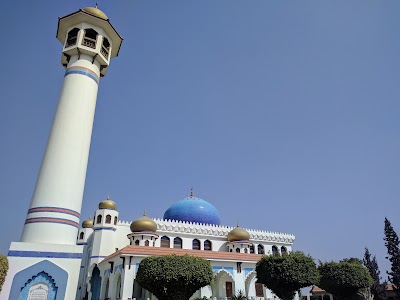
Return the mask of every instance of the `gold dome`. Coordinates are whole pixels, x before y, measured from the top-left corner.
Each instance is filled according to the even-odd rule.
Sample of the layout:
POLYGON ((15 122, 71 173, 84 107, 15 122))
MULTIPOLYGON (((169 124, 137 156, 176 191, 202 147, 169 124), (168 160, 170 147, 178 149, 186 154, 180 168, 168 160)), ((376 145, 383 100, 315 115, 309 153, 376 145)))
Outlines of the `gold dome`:
POLYGON ((146 213, 143 213, 145 214, 141 217, 133 221, 130 226, 131 231, 133 232, 150 231, 155 232, 157 229, 157 225, 153 220, 146 216, 146 213))
POLYGON ((83 220, 82 227, 85 228, 92 228, 94 223, 93 224, 93 220, 92 219, 88 219, 84 221, 83 220))
POLYGON ((117 210, 117 206, 115 202, 109 199, 111 198, 107 197, 107 199, 102 201, 102 202, 99 203, 98 208, 101 209, 106 209, 117 210))
POLYGON ((250 239, 250 235, 247 231, 242 228, 238 226, 229 232, 227 237, 228 241, 247 241, 250 239))
POLYGON ((85 7, 87 8, 82 8, 81 10, 93 16, 100 18, 104 20, 108 20, 108 18, 106 14, 96 7, 85 7))

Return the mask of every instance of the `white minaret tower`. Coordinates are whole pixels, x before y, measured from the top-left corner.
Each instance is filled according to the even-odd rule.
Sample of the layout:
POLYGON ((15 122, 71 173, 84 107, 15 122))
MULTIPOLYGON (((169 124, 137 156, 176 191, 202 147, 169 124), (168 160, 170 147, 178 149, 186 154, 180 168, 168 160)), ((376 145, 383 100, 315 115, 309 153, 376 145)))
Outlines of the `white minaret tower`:
POLYGON ((64 244, 75 244, 78 231, 90 145, 99 81, 101 76, 106 74, 111 57, 117 56, 122 39, 110 23, 106 15, 97 8, 85 8, 59 19, 57 37, 64 46, 62 54, 62 63, 66 69, 64 80, 56 113, 41 167, 21 238, 22 242, 64 244))
POLYGON ((52 127, 23 230, 21 242, 12 242, 8 254, 9 270, 0 296, 0 300, 13 299, 76 299, 77 287, 82 257, 83 245, 77 245, 77 238, 93 123, 99 82, 100 78, 106 74, 111 58, 117 56, 123 40, 111 24, 107 16, 99 8, 87 7, 60 18, 58 22, 57 38, 63 45, 61 61, 66 70, 58 104, 52 127))

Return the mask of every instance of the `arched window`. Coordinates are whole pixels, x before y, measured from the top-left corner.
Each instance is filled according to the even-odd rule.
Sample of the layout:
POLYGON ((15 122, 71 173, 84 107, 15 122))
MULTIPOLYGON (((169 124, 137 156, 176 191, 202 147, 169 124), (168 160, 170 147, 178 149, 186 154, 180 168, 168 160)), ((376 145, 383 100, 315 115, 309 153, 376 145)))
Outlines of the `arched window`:
POLYGON ((275 246, 272 246, 272 255, 279 255, 278 249, 277 246, 273 245, 275 246))
POLYGON ((98 214, 96 223, 98 224, 102 222, 102 217, 103 216, 99 215, 98 214))
POLYGON ((230 252, 232 252, 232 249, 230 249, 230 252))
POLYGON ((107 215, 106 218, 105 224, 106 223, 107 224, 111 224, 111 215, 107 215))
POLYGON ((236 252, 239 253, 240 253, 240 248, 236 248, 236 252))
POLYGON ((149 244, 150 244, 148 240, 145 241, 145 246, 149 246, 149 244))
POLYGON ((139 240, 135 240, 135 245, 138 246, 139 246, 139 240))
POLYGON ((84 36, 82 41, 82 45, 87 47, 95 49, 96 47, 97 35, 99 34, 93 29, 85 29, 84 32, 84 36))
POLYGON ((84 237, 84 232, 81 232, 80 235, 79 239, 81 239, 81 241, 84 237))
POLYGON ((265 254, 264 248, 263 245, 259 244, 257 247, 257 253, 260 254, 265 254))
POLYGON ((161 247, 168 248, 170 248, 170 241, 169 237, 165 236, 161 237, 161 247))
POLYGON ((102 46, 100 52, 106 59, 108 59, 110 47, 110 44, 107 38, 103 37, 103 41, 102 46))
POLYGON ((192 249, 195 250, 200 250, 200 241, 198 239, 194 239, 192 242, 192 249))
POLYGON ((178 237, 177 237, 175 238, 174 239, 174 248, 181 249, 182 247, 182 239, 178 237))
POLYGON ((281 253, 282 255, 287 254, 287 250, 286 247, 282 246, 281 249, 281 253))
POLYGON ((76 45, 78 35, 79 31, 79 29, 78 28, 74 28, 68 32, 66 44, 65 46, 66 48, 71 46, 76 45))
POLYGON ((250 253, 253 254, 255 253, 255 249, 253 243, 250 247, 250 253))
POLYGON ((212 245, 211 241, 207 240, 205 241, 204 242, 204 250, 209 251, 213 250, 212 249, 212 245))
POLYGON ((248 253, 248 249, 246 247, 244 250, 245 253, 248 253))
POLYGON ((118 219, 116 215, 114 218, 114 225, 118 225, 117 224, 118 219))

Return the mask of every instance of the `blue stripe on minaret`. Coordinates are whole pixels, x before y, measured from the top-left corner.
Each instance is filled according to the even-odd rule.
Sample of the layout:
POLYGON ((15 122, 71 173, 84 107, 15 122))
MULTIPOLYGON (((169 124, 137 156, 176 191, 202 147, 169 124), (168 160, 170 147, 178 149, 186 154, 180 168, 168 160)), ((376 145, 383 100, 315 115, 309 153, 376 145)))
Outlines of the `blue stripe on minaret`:
POLYGON ((86 76, 94 80, 97 84, 99 83, 99 79, 97 75, 92 71, 86 68, 82 67, 72 67, 68 69, 67 69, 65 73, 65 77, 72 74, 78 74, 86 76))

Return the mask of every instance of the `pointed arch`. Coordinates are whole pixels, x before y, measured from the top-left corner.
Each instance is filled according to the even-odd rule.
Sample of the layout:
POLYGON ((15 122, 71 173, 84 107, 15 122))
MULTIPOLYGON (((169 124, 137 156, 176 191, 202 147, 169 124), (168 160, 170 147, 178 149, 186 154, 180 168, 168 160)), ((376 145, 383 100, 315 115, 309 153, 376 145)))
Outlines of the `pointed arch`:
POLYGON ((101 282, 100 271, 96 264, 92 272, 92 275, 90 281, 91 287, 91 291, 92 295, 91 300, 95 300, 99 299, 100 295, 101 282))

